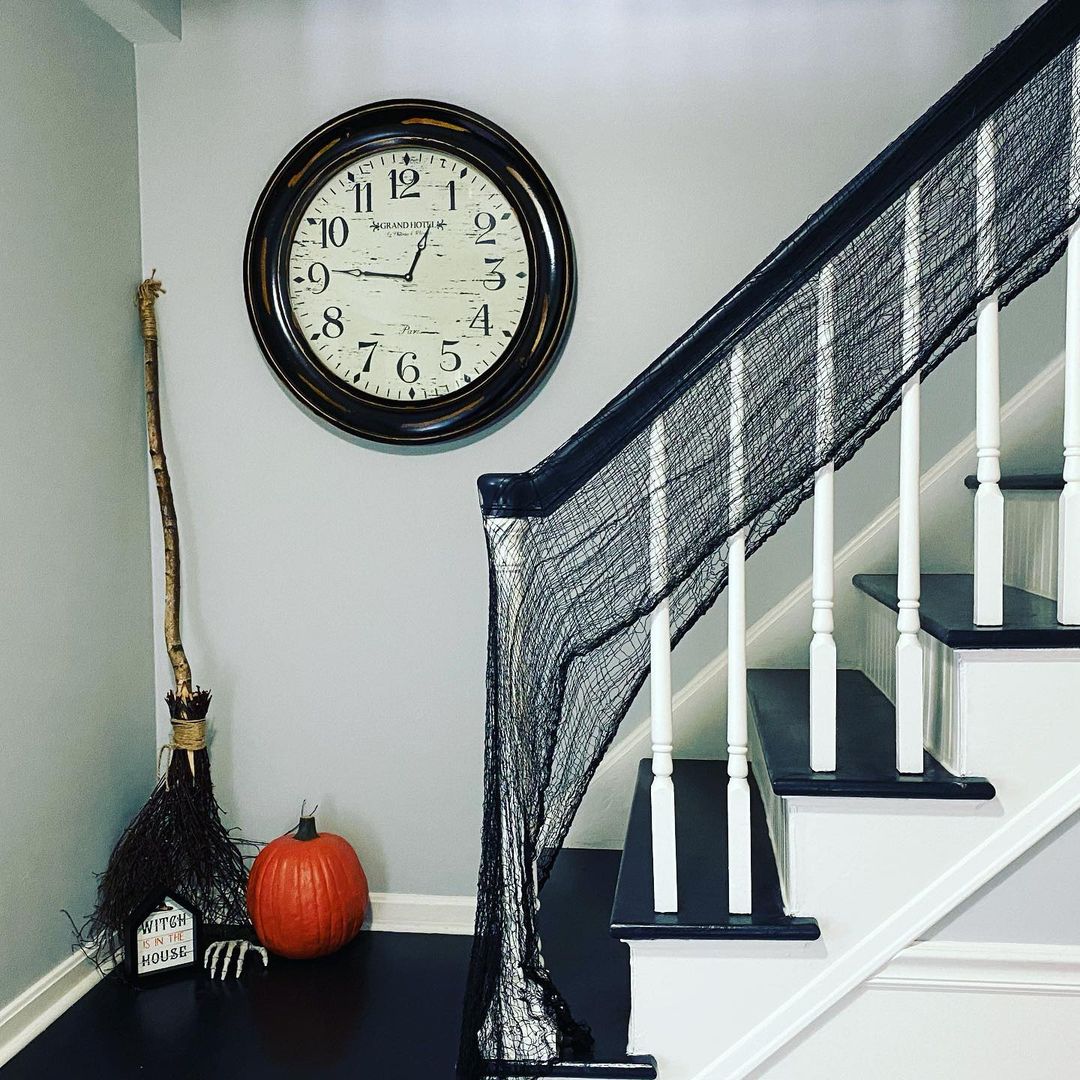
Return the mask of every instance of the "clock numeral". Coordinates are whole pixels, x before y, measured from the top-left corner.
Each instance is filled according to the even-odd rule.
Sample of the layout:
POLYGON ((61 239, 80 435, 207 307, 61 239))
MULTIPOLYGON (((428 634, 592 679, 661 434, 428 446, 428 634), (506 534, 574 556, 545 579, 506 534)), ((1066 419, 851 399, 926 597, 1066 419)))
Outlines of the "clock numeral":
POLYGON ((451 212, 456 209, 456 183, 454 180, 450 180, 445 186, 447 187, 449 194, 449 203, 448 208, 451 212))
POLYGON ((399 378, 406 383, 414 383, 420 378, 420 369, 413 363, 406 363, 407 360, 415 361, 417 358, 417 354, 413 352, 406 352, 401 355, 397 364, 397 373, 399 378))
POLYGON ((354 384, 358 381, 361 375, 366 373, 370 373, 373 356, 376 349, 379 343, 375 342, 360 341, 357 345, 358 350, 361 352, 367 348, 369 351, 362 368, 353 379, 354 384))
POLYGON ((341 309, 336 306, 329 306, 324 311, 324 323, 322 329, 322 335, 326 337, 335 339, 341 336, 343 332, 342 313, 341 309))
POLYGON ((480 231, 475 241, 475 244, 495 244, 495 239, 486 235, 494 230, 496 223, 496 219, 492 214, 485 212, 481 212, 476 215, 474 221, 475 227, 480 231))
POLYGON ((409 168, 400 170, 394 169, 390 170, 389 176, 391 189, 391 199, 419 198, 420 192, 410 190, 419 183, 419 174, 417 170, 409 168))
POLYGON ((490 335, 490 316, 488 304, 484 303, 479 309, 469 324, 471 329, 482 328, 485 337, 490 335))
POLYGON ((440 368, 445 371, 450 372, 456 371, 461 367, 462 361, 460 355, 453 351, 447 347, 459 344, 459 340, 443 340, 442 345, 442 356, 447 359, 440 361, 440 368), (450 360, 450 366, 447 366, 447 360, 450 360))
POLYGON ((348 224, 344 218, 339 216, 328 220, 324 218, 320 219, 321 231, 321 245, 324 249, 331 245, 340 248, 347 242, 349 232, 348 224))
POLYGON ((323 263, 316 262, 309 265, 307 276, 308 280, 314 285, 318 286, 315 291, 317 295, 324 292, 330 283, 330 273, 327 267, 323 263))
POLYGON ((504 258, 485 258, 484 263, 492 267, 488 272, 488 276, 482 281, 485 288, 491 291, 497 291, 505 286, 506 280, 505 275, 500 272, 498 268, 500 264, 504 261, 504 258))
POLYGON ((355 198, 355 209, 357 213, 371 212, 372 208, 372 185, 370 181, 363 184, 357 183, 354 186, 355 198))

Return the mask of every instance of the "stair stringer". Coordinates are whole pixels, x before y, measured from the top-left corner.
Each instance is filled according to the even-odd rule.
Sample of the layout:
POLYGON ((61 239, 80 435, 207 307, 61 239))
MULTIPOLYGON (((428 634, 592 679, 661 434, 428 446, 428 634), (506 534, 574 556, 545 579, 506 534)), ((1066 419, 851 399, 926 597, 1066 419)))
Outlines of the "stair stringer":
POLYGON ((1080 725, 1074 722, 1074 704, 1080 695, 1080 650, 967 650, 958 661, 969 765, 995 783, 998 797, 984 804, 798 797, 783 799, 785 839, 781 845, 791 914, 813 914, 821 924, 822 940, 804 944, 670 941, 630 943, 633 1005, 630 1034, 631 1052, 655 1054, 664 1080, 735 1080, 743 1078, 1080 807, 1080 725))

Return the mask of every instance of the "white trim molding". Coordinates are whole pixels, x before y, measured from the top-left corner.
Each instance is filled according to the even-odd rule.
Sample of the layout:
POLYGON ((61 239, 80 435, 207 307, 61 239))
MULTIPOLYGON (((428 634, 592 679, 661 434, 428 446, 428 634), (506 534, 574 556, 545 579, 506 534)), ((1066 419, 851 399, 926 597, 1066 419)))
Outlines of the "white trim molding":
POLYGON ((469 935, 473 934, 476 912, 476 899, 471 896, 408 894, 401 893, 371 893, 370 930, 382 932, 469 935))
POLYGON ((905 990, 1080 996, 1080 946, 989 942, 956 942, 931 940, 917 942, 905 949, 866 982, 868 987, 905 990))
POLYGON ((5 1064, 93 987, 102 978, 102 973, 79 952, 75 952, 57 965, 0 1010, 0 1065, 5 1064))

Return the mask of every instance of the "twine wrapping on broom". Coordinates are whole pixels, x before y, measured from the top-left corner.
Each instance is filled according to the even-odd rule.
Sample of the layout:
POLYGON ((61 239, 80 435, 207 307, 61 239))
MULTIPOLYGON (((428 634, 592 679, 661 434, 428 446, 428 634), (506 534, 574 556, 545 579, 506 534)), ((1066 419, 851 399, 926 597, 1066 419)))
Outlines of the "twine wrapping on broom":
POLYGON ((158 777, 166 776, 171 763, 173 752, 177 750, 186 750, 192 754, 189 763, 193 770, 194 752, 206 748, 207 721, 179 721, 171 720, 172 732, 171 739, 162 745, 159 751, 157 771, 158 777), (162 762, 165 758, 165 766, 163 771, 162 762))

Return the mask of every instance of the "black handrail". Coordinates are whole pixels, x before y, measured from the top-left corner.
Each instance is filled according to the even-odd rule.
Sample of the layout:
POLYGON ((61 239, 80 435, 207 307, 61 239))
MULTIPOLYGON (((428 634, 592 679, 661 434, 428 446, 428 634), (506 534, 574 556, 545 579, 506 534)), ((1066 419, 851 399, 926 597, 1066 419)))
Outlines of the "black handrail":
POLYGON ((639 434, 723 354, 723 347, 753 327, 810 278, 916 181, 984 122, 1006 100, 1080 34, 1080 0, 1049 0, 784 242, 747 277, 579 431, 541 463, 526 473, 486 474, 477 481, 485 517, 544 516, 557 508, 639 434), (704 337, 709 344, 706 350, 693 347, 704 337))

